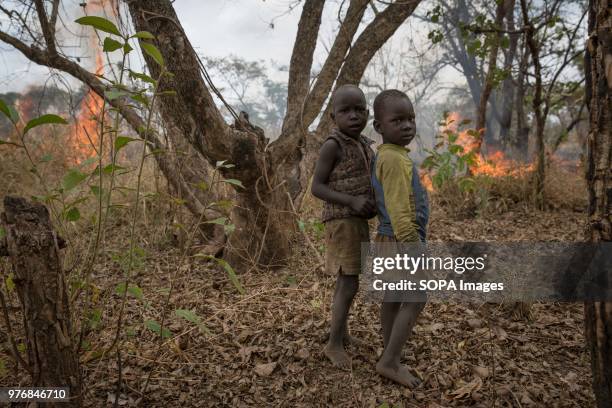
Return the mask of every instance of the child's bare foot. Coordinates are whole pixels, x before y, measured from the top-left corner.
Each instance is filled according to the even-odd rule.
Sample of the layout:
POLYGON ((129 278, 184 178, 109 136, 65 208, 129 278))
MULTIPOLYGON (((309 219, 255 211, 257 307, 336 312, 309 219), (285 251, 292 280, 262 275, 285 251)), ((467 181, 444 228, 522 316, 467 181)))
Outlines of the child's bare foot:
POLYGON ((410 373, 408 366, 400 364, 395 368, 378 362, 376 366, 376 371, 382 376, 412 389, 418 386, 422 382, 410 373))
POLYGON ((336 347, 332 346, 328 343, 325 347, 323 351, 326 357, 331 361, 334 366, 344 369, 349 369, 351 362, 350 358, 342 347, 336 347))

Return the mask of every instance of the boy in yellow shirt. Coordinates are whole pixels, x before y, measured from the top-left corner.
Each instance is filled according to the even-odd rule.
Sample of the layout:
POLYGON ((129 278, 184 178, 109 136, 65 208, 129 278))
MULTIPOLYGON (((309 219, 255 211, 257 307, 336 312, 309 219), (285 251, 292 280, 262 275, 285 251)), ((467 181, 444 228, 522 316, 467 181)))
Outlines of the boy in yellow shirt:
MULTIPOLYGON (((424 242, 429 210, 426 193, 420 183, 417 170, 408 155, 409 150, 405 147, 412 141, 416 134, 415 112, 411 102, 406 94, 398 90, 385 90, 376 97, 373 105, 374 115, 374 128, 383 137, 383 144, 379 146, 372 169, 372 180, 375 193, 379 221, 376 242, 387 242, 390 247, 397 243, 424 242)), ((425 305, 426 297, 424 293, 422 298, 407 302, 392 301, 388 298, 384 300, 381 309, 381 322, 383 334, 384 351, 376 366, 376 371, 383 376, 408 387, 415 387, 421 382, 411 374, 408 367, 400 363, 403 347, 410 335, 418 317, 425 305)))

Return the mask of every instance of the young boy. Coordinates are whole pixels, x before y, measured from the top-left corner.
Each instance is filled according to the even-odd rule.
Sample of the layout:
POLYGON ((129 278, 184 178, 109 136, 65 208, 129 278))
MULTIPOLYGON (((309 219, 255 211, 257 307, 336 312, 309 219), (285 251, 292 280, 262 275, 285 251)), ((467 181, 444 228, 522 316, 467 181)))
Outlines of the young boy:
POLYGON ((369 242, 368 219, 375 216, 375 205, 370 173, 370 164, 373 154, 367 139, 360 134, 365 127, 369 115, 364 94, 356 85, 344 85, 337 89, 332 98, 332 117, 336 127, 322 145, 319 158, 316 164, 311 190, 313 195, 325 201, 322 218, 326 231, 326 272, 337 277, 333 301, 330 334, 324 353, 334 365, 343 368, 350 367, 350 359, 344 349, 344 342, 349 341, 347 327, 348 312, 359 287, 358 275, 361 271, 361 242, 369 242))
MULTIPOLYGON (((378 147, 376 156, 372 165, 372 182, 374 187, 379 218, 376 242, 387 242, 387 246, 394 247, 397 243, 424 242, 428 215, 427 195, 420 182, 416 168, 408 155, 409 150, 405 147, 412 141, 416 134, 415 113, 411 102, 405 93, 397 90, 385 90, 376 97, 374 103, 374 128, 383 137, 383 144, 378 147)), ((384 350, 375 370, 381 375, 401 384, 412 388, 419 384, 419 380, 411 374, 408 367, 400 363, 402 349, 410 335, 418 317, 425 305, 426 296, 423 292, 421 297, 408 302, 399 302, 386 294, 381 309, 381 322, 383 337, 384 350)))

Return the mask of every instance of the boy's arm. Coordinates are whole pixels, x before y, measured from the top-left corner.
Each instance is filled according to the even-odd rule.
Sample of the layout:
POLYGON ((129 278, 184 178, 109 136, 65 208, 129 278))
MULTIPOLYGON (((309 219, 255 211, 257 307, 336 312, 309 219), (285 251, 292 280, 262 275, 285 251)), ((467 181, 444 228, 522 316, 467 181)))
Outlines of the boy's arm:
POLYGON ((354 196, 333 190, 328 185, 329 176, 335 165, 338 157, 340 148, 336 142, 332 140, 328 140, 321 146, 319 157, 316 164, 312 182, 311 191, 314 196, 327 202, 348 206, 358 213, 372 213, 375 209, 374 201, 364 196, 354 196))
POLYGON ((412 167, 410 163, 406 161, 391 157, 386 157, 391 160, 380 160, 377 164, 377 175, 383 187, 385 206, 387 210, 396 239, 401 242, 418 242, 419 238, 417 230, 414 222, 415 214, 410 204, 410 198, 412 195, 412 167))

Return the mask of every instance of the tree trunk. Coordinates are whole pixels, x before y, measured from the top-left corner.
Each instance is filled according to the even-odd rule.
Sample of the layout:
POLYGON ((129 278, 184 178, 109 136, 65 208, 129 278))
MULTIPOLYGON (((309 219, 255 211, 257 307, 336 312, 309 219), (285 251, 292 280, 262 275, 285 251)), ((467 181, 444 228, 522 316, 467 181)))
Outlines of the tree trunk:
POLYGON ((508 77, 503 81, 501 95, 501 103, 499 140, 503 146, 507 146, 509 143, 508 137, 511 130, 514 103, 514 83, 511 71, 517 51, 518 43, 519 33, 511 33, 516 30, 514 16, 515 0, 506 0, 505 5, 506 30, 511 32, 509 35, 509 46, 508 50, 505 54, 504 69, 508 73, 508 77))
MULTIPOLYGON (((159 104, 160 112, 165 123, 177 130, 169 133, 171 144, 182 147, 192 147, 201 160, 207 160, 210 166, 215 166, 218 161, 226 161, 235 167, 220 169, 223 178, 240 180, 244 188, 238 190, 235 196, 235 207, 231 218, 236 227, 227 244, 224 257, 238 269, 254 261, 264 264, 282 263, 289 255, 288 222, 288 217, 273 217, 272 209, 282 210, 287 205, 275 188, 282 180, 275 179, 270 163, 269 153, 265 151, 267 140, 264 135, 248 122, 245 116, 237 117, 233 126, 227 126, 216 106, 204 80, 198 57, 186 36, 169 0, 141 0, 128 3, 130 12, 136 31, 149 31, 156 35, 156 43, 167 64, 166 69, 174 75, 164 81, 166 89, 174 91, 176 95, 163 97, 159 104)), ((162 69, 146 54, 147 65, 153 76, 157 77, 162 69)), ((184 172, 194 171, 187 165, 180 173, 169 177, 181 177, 184 172)), ((193 181, 211 182, 209 180, 186 180, 191 185, 185 190, 194 190, 193 181)))
MULTIPOLYGON (((81 380, 79 364, 72 338, 71 319, 65 281, 60 259, 58 239, 52 228, 48 211, 43 205, 30 203, 22 198, 8 196, 4 197, 4 211, 0 220, 6 232, 6 252, 10 258, 16 290, 21 303, 26 337, 28 363, 32 376, 32 386, 45 387, 69 387, 70 406, 80 406, 82 401, 81 394, 81 380)), ((67 403, 59 403, 58 406, 63 406, 67 403)))
POLYGON ((526 0, 521 0, 521 6, 525 31, 525 37, 534 67, 535 84, 533 101, 532 105, 534 111, 536 126, 536 168, 533 179, 534 189, 533 194, 536 207, 542 210, 545 204, 544 199, 545 157, 544 134, 545 118, 542 112, 542 71, 539 52, 540 48, 535 36, 536 35, 535 28, 530 20, 528 12, 528 8, 526 0))
MULTIPOLYGON (((462 34, 457 28, 462 24, 471 24, 476 16, 470 14, 469 3, 464 0, 459 0, 455 2, 440 1, 451 18, 447 18, 443 19, 444 29, 449 52, 460 66, 463 74, 466 80, 475 109, 477 116, 484 89, 484 85, 486 81, 486 76, 482 67, 485 64, 479 64, 475 55, 471 54, 467 51, 467 46, 462 34)), ((493 141, 493 133, 488 131, 494 122, 500 123, 501 117, 497 103, 497 99, 494 89, 488 92, 495 97, 489 98, 487 95, 487 100, 491 108, 489 112, 493 115, 487 115, 486 122, 488 126, 481 126, 486 129, 482 138, 485 143, 493 141)))
MULTIPOLYGON (((497 68, 498 53, 502 35, 498 32, 494 43, 492 44, 488 60, 488 69, 482 93, 481 93, 478 107, 476 129, 481 133, 473 151, 480 153, 481 146, 486 131, 490 131, 490 129, 487 130, 487 105, 494 86, 494 80, 497 68)), ((496 9, 495 26, 498 30, 502 30, 502 25, 506 9, 504 1, 498 1, 496 9)))
MULTIPOLYGON (((612 26, 612 12, 606 0, 589 0, 589 38, 587 42, 585 59, 586 89, 586 97, 590 118, 590 132, 588 138, 588 158, 586 175, 589 193, 588 220, 588 239, 595 242, 612 240, 612 115, 612 26)), ((593 387, 598 407, 602 408, 612 406, 612 302, 593 302, 585 304, 585 333, 590 351, 593 377, 593 387)))
POLYGON ((517 80, 516 109, 516 123, 515 136, 513 139, 513 148, 517 155, 521 160, 526 161, 529 159, 529 127, 527 123, 527 116, 525 110, 525 99, 527 83, 527 77, 526 72, 528 68, 529 54, 525 40, 523 37, 522 46, 522 53, 517 80))

